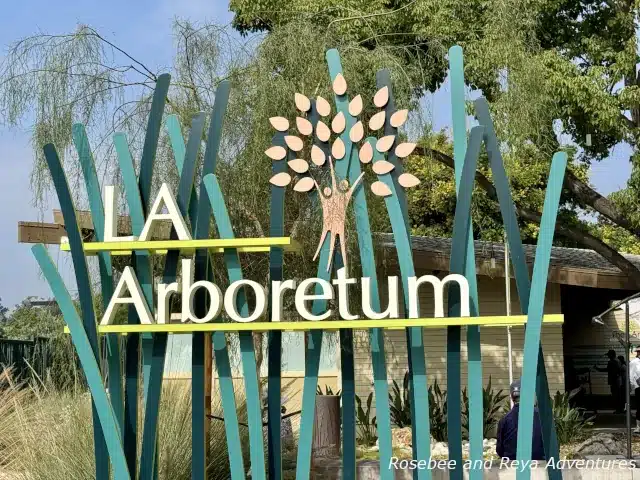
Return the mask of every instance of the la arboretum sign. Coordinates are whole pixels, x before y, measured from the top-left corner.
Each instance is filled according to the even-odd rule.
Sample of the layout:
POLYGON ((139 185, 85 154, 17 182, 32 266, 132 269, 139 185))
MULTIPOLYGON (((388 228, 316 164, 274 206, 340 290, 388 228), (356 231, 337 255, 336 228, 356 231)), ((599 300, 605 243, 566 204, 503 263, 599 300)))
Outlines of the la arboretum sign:
MULTIPOLYGON (((252 479, 282 479, 282 452, 280 436, 282 331, 301 331, 306 335, 304 384, 295 478, 310 479, 315 399, 324 330, 339 330, 342 389, 342 475, 346 480, 356 478, 356 433, 353 330, 369 331, 382 479, 391 480, 392 445, 384 335, 385 328, 405 328, 410 378, 413 458, 417 462, 430 459, 430 436, 424 328, 447 328, 448 431, 450 478, 462 479, 461 370, 462 326, 466 327, 470 457, 469 478, 483 478, 483 396, 480 328, 526 324, 517 459, 530 460, 534 402, 537 397, 547 458, 559 456, 540 341, 542 322, 562 322, 562 315, 542 315, 550 254, 566 160, 564 152, 553 155, 532 278, 526 264, 516 216, 497 139, 485 98, 474 100, 477 125, 467 133, 462 50, 454 46, 449 52, 456 190, 457 196, 449 276, 415 275, 405 189, 417 187, 421 180, 404 170, 416 145, 401 141, 397 131, 407 121, 408 111, 395 109, 390 73, 382 69, 376 76, 377 89, 370 110, 361 95, 350 95, 337 50, 326 53, 332 100, 295 94, 296 118, 272 117, 273 139, 265 152, 271 163, 270 229, 266 238, 236 238, 215 171, 230 87, 227 80, 219 84, 206 136, 204 112, 195 116, 186 142, 175 115, 163 116, 170 76, 159 76, 153 98, 138 174, 125 135, 117 132, 113 138, 132 227, 131 237, 117 236, 117 188, 99 184, 84 125, 73 125, 73 139, 81 164, 97 241, 83 242, 66 175, 53 144, 43 147, 69 235, 61 249, 71 252, 78 291, 78 309, 44 245, 35 245, 32 250, 59 304, 81 362, 92 394, 96 479, 157 479, 159 406, 169 333, 192 335, 192 479, 206 479, 207 441, 206 398, 210 395, 205 364, 213 355, 219 380, 231 479, 245 479, 249 463, 252 479), (509 244, 523 314, 509 317, 480 316, 470 214, 477 159, 483 144, 487 152, 509 244), (322 232, 313 259, 318 261, 316 278, 286 279, 285 251, 308 255, 284 231, 285 192, 289 185, 322 211, 322 232), (383 198, 393 234, 400 275, 385 278, 387 303, 383 309, 365 190, 383 198), (249 434, 248 450, 241 445, 235 389, 231 372, 226 335, 239 335, 249 434), (180 179, 176 192, 165 182, 152 196, 152 180, 159 133, 164 126, 169 137, 180 179), (268 332, 268 417, 266 448, 252 333, 268 332), (245 252, 269 254, 269 285, 244 278, 239 255, 245 252), (97 319, 87 255, 98 257, 103 317, 97 319), (353 210, 359 259, 346 258, 345 217, 353 210), (223 254, 228 283, 225 292, 213 281, 211 255, 223 254), (434 289, 434 318, 421 317, 419 297, 424 288, 434 289), (115 281, 111 255, 130 255, 131 261, 115 281), (165 256, 163 279, 156 284, 151 266, 151 255, 165 256), (159 221, 171 223, 170 239, 151 239, 159 221), (173 322, 170 307, 171 296, 181 296, 179 320, 173 322), (116 311, 123 306, 129 307, 126 323, 114 323, 116 311), (358 265, 361 276, 353 279, 348 272, 350 265, 358 265), (143 400, 143 416, 133 407, 139 394, 143 400), (366 121, 360 118, 363 111, 378 110, 366 121), (296 312, 282 310, 288 297, 296 312), (209 230, 213 219, 218 235, 213 239, 209 230), (199 153, 203 136, 207 139, 203 157, 199 153), (359 291, 360 301, 349 301, 359 291), (446 312, 444 302, 445 286, 448 297, 446 312), (376 180, 365 186, 365 178, 376 180)), ((429 468, 414 471, 415 478, 431 479, 429 468)), ((528 467, 517 473, 519 480, 530 477, 528 467)), ((560 470, 549 470, 550 478, 561 478, 560 470)))
MULTIPOLYGON (((169 320, 169 303, 171 294, 181 292, 181 322, 207 323, 219 318, 222 308, 232 321, 245 323, 255 321, 264 316, 267 305, 271 305, 271 322, 283 321, 283 297, 287 290, 295 290, 295 309, 302 319, 311 321, 326 320, 333 314, 330 308, 319 314, 315 314, 308 309, 308 303, 317 300, 329 301, 335 299, 334 285, 338 292, 338 309, 341 320, 357 320, 358 316, 349 313, 349 286, 357 283, 356 279, 347 277, 345 266, 337 270, 337 278, 330 282, 321 278, 304 279, 297 287, 295 280, 273 281, 268 290, 256 281, 244 279, 232 282, 223 295, 219 286, 206 280, 193 281, 193 258, 182 258, 182 282, 163 283, 157 284, 157 316, 155 320, 158 324, 166 324, 169 320), (249 315, 242 315, 238 310, 238 296, 244 287, 251 289, 255 297, 255 307, 249 315), (194 309, 195 297, 198 289, 205 289, 209 295, 209 304, 203 317, 198 316, 194 309), (320 293, 309 293, 310 288, 319 289, 320 293)), ((133 267, 127 266, 123 272, 99 325, 110 325, 115 317, 116 310, 119 305, 132 304, 142 326, 155 323, 133 267)), ((437 276, 429 275, 408 278, 409 298, 409 317, 418 318, 419 305, 418 290, 421 284, 425 283, 433 285, 435 296, 435 317, 444 317, 444 304, 443 300, 444 286, 450 282, 456 282, 460 290, 461 316, 469 317, 469 284, 462 275, 452 274, 441 280, 437 276)), ((154 221, 169 220, 180 241, 192 240, 185 221, 167 184, 163 184, 160 189, 146 220, 140 238, 130 237, 125 240, 132 242, 145 242, 153 229, 154 221), (163 214, 163 206, 168 212, 163 214)), ((361 305, 365 317, 371 319, 399 318, 398 276, 388 277, 388 308, 382 312, 376 312, 372 306, 371 295, 371 278, 360 278, 363 295, 361 305)), ((122 240, 112 234, 116 223, 114 186, 107 186, 105 197, 105 241, 116 242, 122 240)), ((131 245, 132 250, 138 249, 136 245, 131 245)))

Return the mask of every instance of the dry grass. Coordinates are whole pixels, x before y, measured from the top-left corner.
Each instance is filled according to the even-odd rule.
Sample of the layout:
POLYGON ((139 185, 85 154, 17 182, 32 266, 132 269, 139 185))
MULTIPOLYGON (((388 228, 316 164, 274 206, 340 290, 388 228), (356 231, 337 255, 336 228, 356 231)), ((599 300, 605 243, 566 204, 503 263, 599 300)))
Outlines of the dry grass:
MULTIPOLYGON (((31 480, 83 480, 95 478, 93 436, 90 396, 84 391, 59 392, 41 385, 22 388, 11 383, 9 372, 5 371, 0 376, 0 479, 4 480, 3 474, 12 480, 27 478, 31 480)), ((163 389, 158 436, 159 454, 159 480, 189 480, 191 476, 191 391, 189 382, 167 382, 163 389)), ((230 478, 227 449, 223 422, 214 420, 211 424, 210 454, 208 468, 208 479, 219 480, 230 478)), ((239 391, 236 395, 240 419, 246 418, 244 399, 239 391)), ((223 416, 219 400, 214 400, 212 411, 214 415, 223 416)), ((241 427, 241 440, 243 445, 248 445, 247 430, 241 427)))

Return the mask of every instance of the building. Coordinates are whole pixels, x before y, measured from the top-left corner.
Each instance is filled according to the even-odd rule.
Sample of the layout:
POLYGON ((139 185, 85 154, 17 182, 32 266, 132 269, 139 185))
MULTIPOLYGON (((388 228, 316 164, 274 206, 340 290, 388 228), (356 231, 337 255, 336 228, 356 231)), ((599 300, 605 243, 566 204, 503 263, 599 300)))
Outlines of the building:
MULTIPOLYGON (((605 325, 593 324, 592 318, 607 309, 613 303, 638 291, 629 278, 593 250, 553 247, 545 301, 545 314, 563 313, 564 325, 543 325, 541 340, 551 395, 582 385, 584 406, 594 409, 597 404, 600 410, 611 408, 606 373, 594 371, 593 365, 606 366, 606 351, 613 348, 619 356, 625 354, 619 339, 624 333, 624 309, 616 310, 603 319, 605 325)), ((474 241, 480 315, 506 315, 505 244, 480 241, 474 241)), ((509 385, 507 328, 486 328, 481 330, 483 377, 485 386, 491 378, 493 388, 508 390, 509 385)), ((440 277, 448 274, 451 240, 443 238, 412 237, 413 256, 417 275, 433 274, 440 277)), ((428 375, 431 384, 435 379, 446 390, 446 329, 424 329, 424 338, 428 375)), ((395 380, 401 386, 404 373, 408 370, 405 334, 404 330, 386 331, 386 352, 389 381, 395 380)), ((358 343, 356 363, 357 394, 366 397, 372 389, 373 376, 368 345, 365 339, 358 343)), ((522 367, 522 354, 524 339, 524 327, 512 327, 513 377, 519 378, 522 367)), ((388 263, 389 276, 399 274, 395 263, 395 247, 391 235, 381 235, 379 239, 388 263)), ((430 290, 426 288, 421 297, 421 316, 432 316, 433 301, 430 290)), ((640 313, 631 310, 631 337, 640 343, 640 313), (632 334, 639 330, 638 338, 632 334)), ((511 315, 521 314, 515 280, 511 277, 511 315)), ((462 385, 466 385, 466 335, 463 328, 461 349, 462 361, 462 385)), ((531 271, 535 254, 535 245, 525 245, 524 249, 531 271)), ((640 256, 624 255, 634 263, 640 267, 640 256)))

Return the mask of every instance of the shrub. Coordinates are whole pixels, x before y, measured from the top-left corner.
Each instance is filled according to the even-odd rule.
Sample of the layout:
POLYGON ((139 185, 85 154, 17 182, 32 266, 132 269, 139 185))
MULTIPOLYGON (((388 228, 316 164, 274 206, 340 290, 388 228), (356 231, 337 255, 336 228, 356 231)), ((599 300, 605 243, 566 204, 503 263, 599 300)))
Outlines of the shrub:
POLYGON ((406 427, 411 425, 410 396, 409 387, 409 375, 407 371, 404 376, 402 391, 394 379, 392 386, 392 391, 389 395, 389 404, 391 421, 400 428, 406 427))
POLYGON ((556 392, 553 401, 553 413, 558 441, 560 445, 567 444, 585 436, 587 429, 593 425, 593 416, 586 418, 582 408, 573 407, 570 405, 571 395, 567 392, 564 393, 556 392))
POLYGON ((13 458, 7 454, 16 448, 14 434, 16 427, 14 423, 8 419, 15 419, 16 409, 29 400, 30 392, 28 389, 21 388, 21 385, 17 385, 12 381, 10 369, 4 369, 0 374, 0 471, 5 470, 12 470, 14 466, 13 458))
POLYGON ((437 441, 447 441, 447 391, 441 389, 436 379, 433 384, 428 388, 430 428, 432 437, 437 441))
MULTIPOLYGON (((432 437, 437 441, 447 441, 447 391, 442 389, 436 379, 428 390, 430 427, 432 437)), ((508 396, 503 390, 493 391, 491 377, 487 385, 483 390, 483 410, 484 414, 483 437, 487 438, 499 421, 504 412, 504 403, 508 396)), ((405 372, 402 390, 393 380, 392 391, 389 395, 390 411, 392 421, 399 427, 411 426, 410 396, 409 385, 409 373, 405 372)), ((462 392, 462 421, 463 435, 468 439, 469 402, 466 387, 462 392)))
MULTIPOLYGON (((483 438, 488 438, 505 412, 504 407, 505 401, 509 396, 501 389, 495 392, 492 388, 490 376, 487 386, 483 390, 483 438)), ((466 387, 462 392, 463 404, 462 421, 463 435, 468 439, 469 423, 469 401, 466 387)))
POLYGON ((356 395, 355 399, 357 404, 356 409, 358 426, 357 437, 359 442, 363 445, 370 446, 374 445, 378 437, 377 434, 377 424, 376 417, 371 418, 371 408, 373 396, 373 392, 368 395, 366 406, 366 410, 362 408, 362 403, 360 397, 356 395))

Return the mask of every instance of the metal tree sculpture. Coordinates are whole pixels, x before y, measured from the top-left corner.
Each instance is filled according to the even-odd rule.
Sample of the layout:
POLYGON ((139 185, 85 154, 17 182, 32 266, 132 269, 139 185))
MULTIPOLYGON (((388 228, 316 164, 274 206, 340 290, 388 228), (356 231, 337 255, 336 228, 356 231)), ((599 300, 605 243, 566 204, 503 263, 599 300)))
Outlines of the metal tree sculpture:
MULTIPOLYGON (((294 98, 296 108, 306 117, 298 116, 295 121, 296 129, 300 135, 286 134, 284 139, 288 148, 303 157, 308 149, 310 161, 300 157, 287 162, 295 177, 286 172, 277 173, 269 180, 274 186, 285 187, 294 181, 294 192, 309 192, 316 188, 323 214, 323 225, 321 237, 313 260, 318 257, 325 239, 329 235, 330 250, 326 271, 330 271, 336 239, 339 240, 343 260, 346 267, 346 245, 344 229, 347 209, 354 191, 364 176, 363 171, 351 185, 346 179, 338 181, 334 169, 334 160, 339 162, 345 159, 346 149, 341 137, 347 126, 345 115, 339 111, 330 121, 331 128, 322 120, 318 120, 315 127, 316 143, 305 149, 304 137, 313 142, 314 126, 308 118, 311 111, 311 99, 297 92, 294 98), (322 180, 319 173, 328 163, 330 170, 329 184, 321 186, 322 180), (332 131, 335 135, 332 141, 332 131)), ((377 138, 374 147, 369 141, 363 141, 365 130, 362 120, 358 120, 349 130, 349 138, 355 147, 361 142, 358 152, 359 161, 364 164, 371 163, 375 150, 383 155, 390 151, 396 139, 396 135, 388 135, 377 138)), ((381 130, 385 123, 385 107, 389 99, 389 89, 385 86, 377 91, 373 99, 374 105, 381 110, 369 118, 368 127, 371 132, 381 130)), ((315 108, 320 117, 326 118, 331 116, 331 106, 327 100, 319 95, 315 101, 315 108)), ((364 109, 361 94, 349 101, 348 112, 357 119, 364 109)), ((409 113, 406 109, 397 111, 388 120, 393 127, 398 128, 406 122, 409 113)), ((399 158, 405 158, 413 152, 416 144, 405 142, 395 146, 395 155, 399 158)), ((272 117, 269 122, 277 131, 289 133, 290 123, 285 117, 272 117)), ((410 173, 402 173, 397 180, 403 188, 412 188, 421 182, 410 173)), ((372 169, 377 175, 387 174, 396 167, 390 162, 383 160, 374 163, 372 169)), ((287 153, 283 146, 273 146, 264 153, 274 161, 282 161, 287 153)), ((380 181, 376 181, 369 186, 375 195, 383 197, 393 194, 386 184, 380 181)), ((336 95, 345 95, 347 88, 345 78, 340 74, 334 80, 332 87, 336 95)))

